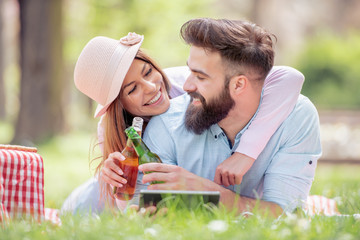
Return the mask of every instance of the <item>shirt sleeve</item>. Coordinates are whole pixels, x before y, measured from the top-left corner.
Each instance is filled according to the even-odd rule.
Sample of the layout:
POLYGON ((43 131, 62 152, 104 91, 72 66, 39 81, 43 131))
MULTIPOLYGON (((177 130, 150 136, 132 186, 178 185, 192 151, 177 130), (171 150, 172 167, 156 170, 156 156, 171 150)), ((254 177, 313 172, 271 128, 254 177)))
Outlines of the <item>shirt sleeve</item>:
MULTIPOLYGON (((302 109, 296 115, 298 116, 286 120, 286 126, 282 132, 283 139, 280 144, 279 149, 272 158, 264 176, 264 183, 263 200, 276 203, 282 207, 285 211, 291 212, 298 207, 303 207, 308 195, 314 178, 317 161, 321 155, 320 130, 320 126, 317 112, 315 108, 312 104, 306 104, 301 106, 302 109)), ((307 98, 306 101, 310 102, 307 98)))
POLYGON ((236 151, 256 159, 263 150, 271 137, 281 124, 287 118, 297 102, 304 80, 303 74, 291 67, 279 66, 272 69, 266 78, 264 83, 262 100, 257 114, 247 130, 245 131, 237 148, 236 151))

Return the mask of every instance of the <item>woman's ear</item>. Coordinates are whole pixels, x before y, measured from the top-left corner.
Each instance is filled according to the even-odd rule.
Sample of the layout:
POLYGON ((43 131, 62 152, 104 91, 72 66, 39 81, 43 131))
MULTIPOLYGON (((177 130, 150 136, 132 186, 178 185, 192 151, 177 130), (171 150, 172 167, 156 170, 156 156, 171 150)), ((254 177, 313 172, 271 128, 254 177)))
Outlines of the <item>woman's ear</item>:
POLYGON ((230 81, 229 88, 230 86, 230 92, 231 92, 236 95, 241 94, 245 89, 247 87, 248 81, 247 77, 244 75, 239 75, 232 77, 230 81))

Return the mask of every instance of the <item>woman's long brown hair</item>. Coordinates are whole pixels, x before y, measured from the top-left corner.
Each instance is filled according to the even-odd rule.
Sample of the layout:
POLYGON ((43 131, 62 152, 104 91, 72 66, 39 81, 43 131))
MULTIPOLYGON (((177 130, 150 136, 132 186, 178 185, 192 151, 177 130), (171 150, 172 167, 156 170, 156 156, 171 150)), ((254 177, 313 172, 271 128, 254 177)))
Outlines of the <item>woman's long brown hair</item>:
MULTIPOLYGON (((103 147, 103 156, 101 157, 101 161, 96 168, 95 174, 98 175, 98 179, 100 184, 100 198, 104 199, 112 207, 114 202, 110 199, 114 199, 112 191, 110 185, 103 181, 100 175, 104 162, 107 158, 109 154, 117 151, 120 152, 125 148, 127 139, 124 130, 131 125, 134 116, 124 109, 122 104, 120 100, 120 91, 118 96, 111 104, 107 110, 106 114, 103 120, 105 124, 104 135, 104 142, 102 143, 103 147)), ((140 49, 137 54, 135 58, 141 60, 150 64, 162 75, 165 85, 168 95, 171 87, 169 80, 156 62, 142 50, 140 49)), ((146 126, 146 121, 143 125, 146 126)), ((146 117, 144 120, 147 121, 146 117)))

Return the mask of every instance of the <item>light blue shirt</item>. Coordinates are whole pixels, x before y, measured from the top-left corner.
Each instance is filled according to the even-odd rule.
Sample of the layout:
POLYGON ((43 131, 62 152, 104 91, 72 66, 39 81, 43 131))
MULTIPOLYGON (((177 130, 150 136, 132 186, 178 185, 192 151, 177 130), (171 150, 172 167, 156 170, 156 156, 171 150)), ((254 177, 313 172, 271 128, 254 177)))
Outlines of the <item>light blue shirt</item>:
MULTIPOLYGON (((292 211, 297 207, 303 205, 309 193, 314 177, 317 161, 321 154, 319 122, 317 110, 307 97, 300 96, 294 109, 288 117, 280 126, 269 141, 265 148, 249 170, 244 176, 241 184, 227 187, 243 196, 260 199, 278 204, 286 211, 292 211)), ((167 112, 152 118, 148 125, 144 134, 144 141, 151 150, 159 155, 164 163, 177 165, 199 176, 214 181, 216 167, 233 153, 241 140, 242 135, 251 122, 236 135, 234 147, 230 145, 227 136, 217 124, 213 125, 199 136, 188 131, 184 123, 185 113, 190 97, 186 94, 171 100, 171 105, 167 112)))

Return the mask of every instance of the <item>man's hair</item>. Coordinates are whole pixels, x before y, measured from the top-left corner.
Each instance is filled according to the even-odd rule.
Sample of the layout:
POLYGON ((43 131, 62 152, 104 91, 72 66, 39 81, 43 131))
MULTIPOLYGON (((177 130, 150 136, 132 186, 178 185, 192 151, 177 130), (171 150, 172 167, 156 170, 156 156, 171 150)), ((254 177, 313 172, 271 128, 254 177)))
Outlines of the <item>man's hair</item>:
POLYGON ((222 58, 226 71, 226 75, 231 77, 238 74, 244 74, 248 73, 255 74, 255 79, 264 80, 266 76, 273 66, 274 62, 273 36, 276 40, 275 36, 257 25, 246 21, 237 20, 217 19, 201 18, 190 20, 183 25, 180 32, 181 36, 187 44, 198 47, 202 47, 206 50, 219 52, 222 58))

